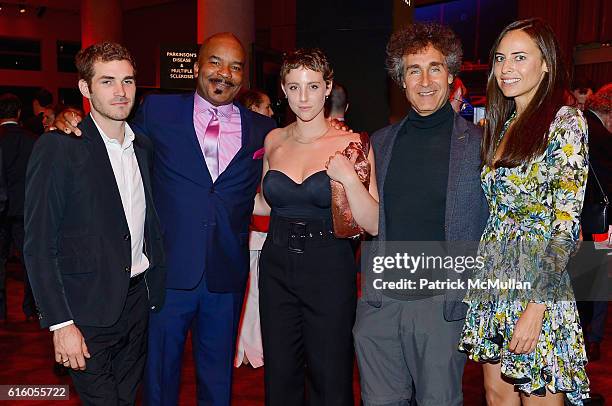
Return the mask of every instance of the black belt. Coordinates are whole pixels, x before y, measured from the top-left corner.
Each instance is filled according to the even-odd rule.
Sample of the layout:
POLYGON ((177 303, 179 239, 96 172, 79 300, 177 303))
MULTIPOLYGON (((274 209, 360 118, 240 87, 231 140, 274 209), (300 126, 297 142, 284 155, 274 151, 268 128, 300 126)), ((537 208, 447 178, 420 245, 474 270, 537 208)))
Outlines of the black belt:
POLYGON ((270 227, 269 232, 275 245, 284 246, 288 247, 289 251, 295 253, 303 253, 306 244, 310 244, 317 245, 317 243, 324 242, 336 239, 333 233, 333 228, 331 220, 321 219, 295 219, 276 216, 272 216, 270 222, 270 227))
POLYGON ((144 280, 146 271, 135 276, 130 278, 129 288, 131 288, 137 285, 143 281, 144 280))

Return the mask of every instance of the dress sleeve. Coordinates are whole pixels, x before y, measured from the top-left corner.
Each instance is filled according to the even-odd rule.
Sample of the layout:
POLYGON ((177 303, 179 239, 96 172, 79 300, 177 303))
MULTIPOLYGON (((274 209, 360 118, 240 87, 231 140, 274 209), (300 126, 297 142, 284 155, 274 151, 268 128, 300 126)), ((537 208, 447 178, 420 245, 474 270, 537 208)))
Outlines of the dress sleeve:
POLYGON ((539 276, 541 278, 539 286, 546 294, 545 298, 552 301, 563 300, 567 297, 572 298, 570 285, 564 281, 567 263, 571 255, 576 248, 579 235, 579 225, 588 173, 587 128, 586 121, 579 110, 565 107, 566 111, 559 114, 551 127, 549 137, 549 144, 546 155, 546 164, 548 168, 548 193, 545 204, 550 206, 553 212, 553 221, 549 243, 544 248, 544 255, 541 262, 542 271, 539 276))

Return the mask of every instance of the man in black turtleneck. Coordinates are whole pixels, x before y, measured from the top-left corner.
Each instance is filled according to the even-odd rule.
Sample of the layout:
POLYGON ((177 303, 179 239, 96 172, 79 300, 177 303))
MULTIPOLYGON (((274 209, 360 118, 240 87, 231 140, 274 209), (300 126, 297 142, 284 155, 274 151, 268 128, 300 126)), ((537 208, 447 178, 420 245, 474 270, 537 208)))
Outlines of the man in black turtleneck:
MULTIPOLYGON (((409 275, 398 271, 374 273, 371 265, 374 257, 390 254, 385 249, 384 242, 479 241, 488 216, 487 206, 480 184, 480 161, 479 154, 482 131, 453 112, 449 100, 450 86, 460 69, 462 52, 460 43, 450 28, 437 24, 415 23, 393 35, 387 47, 387 66, 392 77, 404 90, 411 109, 401 122, 379 130, 372 137, 380 199, 379 235, 364 250, 362 297, 358 305, 354 335, 361 380, 362 399, 365 406, 399 406, 414 401, 420 406, 463 405, 461 385, 466 356, 458 352, 457 347, 467 308, 461 301, 464 292, 460 290, 441 291, 381 288, 380 281, 395 282, 409 275)), ((422 273, 416 277, 434 277, 445 280, 437 275, 422 273)), ((409 252, 413 256, 421 253, 409 252)))

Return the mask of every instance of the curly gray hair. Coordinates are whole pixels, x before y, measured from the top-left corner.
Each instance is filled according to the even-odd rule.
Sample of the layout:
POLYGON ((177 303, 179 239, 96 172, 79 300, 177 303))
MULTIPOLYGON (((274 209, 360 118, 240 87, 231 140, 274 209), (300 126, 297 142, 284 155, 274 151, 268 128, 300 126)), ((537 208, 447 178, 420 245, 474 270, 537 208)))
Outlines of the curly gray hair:
POLYGON ((449 72, 454 75, 459 73, 461 65, 463 53, 461 43, 455 34, 449 27, 436 23, 414 23, 401 30, 394 33, 391 37, 387 46, 387 52, 386 67, 391 77, 399 86, 403 86, 404 72, 404 64, 403 57, 408 54, 417 53, 431 45, 442 53, 445 57, 449 72))

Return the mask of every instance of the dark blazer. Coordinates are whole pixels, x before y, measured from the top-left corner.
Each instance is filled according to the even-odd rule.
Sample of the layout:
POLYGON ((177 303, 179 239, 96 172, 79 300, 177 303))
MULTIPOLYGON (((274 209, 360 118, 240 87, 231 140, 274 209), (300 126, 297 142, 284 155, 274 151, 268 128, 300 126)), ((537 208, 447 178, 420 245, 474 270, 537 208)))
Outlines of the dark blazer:
POLYGON ((34 144, 37 139, 36 135, 17 124, 5 124, 0 127, 0 147, 2 151, 2 163, 8 191, 8 203, 7 216, 23 216, 24 212, 25 184, 26 171, 29 158, 31 154, 34 144))
POLYGON ((274 120, 251 111, 238 104, 240 112, 242 131, 242 146, 229 165, 213 183, 198 141, 193 123, 194 94, 148 96, 140 107, 132 123, 135 129, 147 135, 156 147, 152 182, 155 201, 163 231, 168 270, 166 287, 173 289, 193 289, 205 275, 208 290, 215 292, 241 292, 245 287, 249 269, 248 238, 250 218, 253 210, 254 198, 262 173, 262 159, 255 159, 255 152, 262 148, 265 135, 275 127, 274 120))
MULTIPOLYGON (((455 241, 476 242, 480 240, 488 217, 488 207, 480 182, 480 149, 482 130, 454 113, 454 123, 450 151, 449 174, 446 199, 445 234, 447 241, 455 241)), ((371 141, 375 156, 377 181, 380 199, 379 220, 379 233, 367 247, 365 255, 368 264, 375 255, 384 255, 384 242, 386 238, 385 204, 384 193, 386 175, 392 155, 392 151, 398 132, 408 118, 406 116, 402 121, 379 130, 372 135, 371 141)), ((459 320, 465 317, 467 307, 462 301, 462 293, 459 289, 446 292, 444 316, 447 321, 459 320)), ((362 281, 363 298, 371 305, 377 307, 381 306, 382 292, 372 287, 374 272, 366 271, 362 281)))
MULTIPOLYGON (((612 197, 612 133, 609 132, 598 117, 590 110, 586 110, 584 114, 588 127, 589 160, 596 173, 601 185, 610 200, 612 197)), ((589 202, 601 202, 601 193, 593 175, 593 171, 589 169, 585 200, 589 202)), ((608 221, 612 221, 611 217, 608 221)))
MULTIPOLYGON (((39 308, 42 328, 72 319, 79 325, 105 327, 114 324, 122 312, 129 286, 131 266, 131 248, 130 235, 119 192, 105 145, 91 117, 87 116, 79 126, 84 135, 80 138, 53 133, 44 134, 36 143, 29 162, 26 181, 24 257, 36 302, 39 308)), ((165 273, 163 247, 160 228, 152 197, 150 173, 152 161, 152 146, 147 137, 137 134, 133 144, 144 186, 146 203, 145 228, 145 250, 150 266, 145 277, 151 309, 159 310, 163 303, 165 273)))

